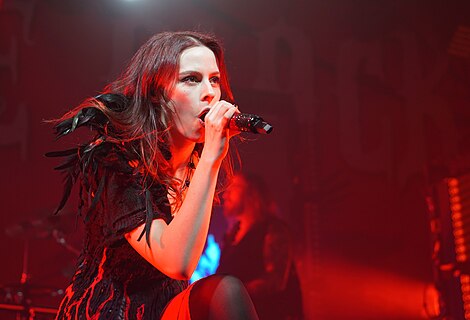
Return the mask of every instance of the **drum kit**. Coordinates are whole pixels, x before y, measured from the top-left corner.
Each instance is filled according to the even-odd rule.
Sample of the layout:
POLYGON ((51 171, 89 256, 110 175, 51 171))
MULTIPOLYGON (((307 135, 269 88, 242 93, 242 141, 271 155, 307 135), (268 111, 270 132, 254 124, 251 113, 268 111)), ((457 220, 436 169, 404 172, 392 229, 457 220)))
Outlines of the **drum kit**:
MULTIPOLYGON (((61 226, 61 217, 57 216, 51 216, 44 219, 40 219, 31 221, 25 221, 18 224, 12 225, 4 229, 6 236, 13 238, 23 240, 22 265, 21 280, 17 283, 0 285, 0 319, 30 320, 39 320, 54 319, 57 312, 55 307, 40 306, 36 304, 38 300, 44 301, 50 299, 56 300, 61 298, 65 292, 62 288, 33 284, 31 280, 31 276, 29 268, 30 250, 30 244, 40 239, 52 239, 74 256, 78 256, 79 252, 74 245, 70 244, 61 226)), ((49 266, 43 266, 45 270, 49 266)))

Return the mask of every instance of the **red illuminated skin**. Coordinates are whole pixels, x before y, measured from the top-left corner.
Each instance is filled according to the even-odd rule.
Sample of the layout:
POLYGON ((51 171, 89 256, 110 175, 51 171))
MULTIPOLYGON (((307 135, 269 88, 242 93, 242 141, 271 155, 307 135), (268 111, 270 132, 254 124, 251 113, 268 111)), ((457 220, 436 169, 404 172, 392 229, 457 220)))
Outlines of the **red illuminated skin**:
MULTIPOLYGON (((197 142, 204 142, 204 147, 181 206, 177 211, 173 208, 174 219, 168 225, 161 219, 157 219, 152 222, 150 233, 150 246, 144 241, 137 240, 145 225, 140 226, 126 235, 126 239, 139 254, 163 273, 174 279, 189 279, 195 269, 203 250, 208 230, 217 178, 221 163, 228 151, 230 137, 238 132, 231 132, 227 129, 228 121, 237 110, 232 104, 220 100, 221 92, 219 81, 219 70, 216 59, 212 51, 205 47, 199 46, 187 49, 181 54, 179 71, 174 89, 170 94, 173 103, 175 115, 175 125, 170 129, 171 139, 171 149, 172 157, 171 162, 176 178, 183 180, 185 175, 188 162, 197 142), (205 124, 198 117, 205 108, 210 108, 205 118, 205 124)), ((171 193, 168 199, 172 200, 171 193)))
POLYGON ((215 104, 219 102, 221 94, 220 83, 220 74, 219 69, 212 51, 205 47, 195 47, 183 52, 180 59, 180 68, 177 81, 170 97, 175 109, 175 124, 171 130, 172 143, 176 146, 183 144, 193 145, 194 142, 204 142, 204 124, 199 116, 204 110, 214 107, 215 104))

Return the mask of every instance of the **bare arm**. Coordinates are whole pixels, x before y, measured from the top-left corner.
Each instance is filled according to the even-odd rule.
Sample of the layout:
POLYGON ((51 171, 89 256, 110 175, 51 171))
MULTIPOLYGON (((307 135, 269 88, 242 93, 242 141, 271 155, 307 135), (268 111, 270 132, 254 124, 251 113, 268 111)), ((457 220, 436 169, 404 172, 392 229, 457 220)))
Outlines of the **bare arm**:
POLYGON ((200 256, 203 250, 208 231, 214 194, 221 162, 228 152, 228 143, 231 135, 227 127, 227 123, 236 110, 231 104, 222 101, 217 103, 210 111, 205 118, 205 146, 184 200, 179 210, 170 224, 166 225, 161 219, 157 219, 152 222, 150 233, 150 248, 145 241, 136 241, 144 228, 144 224, 126 234, 126 238, 134 249, 151 264, 170 277, 177 279, 189 279, 197 265, 200 256))

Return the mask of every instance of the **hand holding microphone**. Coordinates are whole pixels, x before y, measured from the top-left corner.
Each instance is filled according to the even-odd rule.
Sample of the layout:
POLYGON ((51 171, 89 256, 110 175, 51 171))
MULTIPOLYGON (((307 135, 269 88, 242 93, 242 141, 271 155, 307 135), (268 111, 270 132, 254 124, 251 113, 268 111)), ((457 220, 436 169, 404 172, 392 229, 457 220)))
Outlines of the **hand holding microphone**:
POLYGON ((229 124, 230 129, 238 130, 244 132, 249 132, 259 134, 268 134, 272 132, 273 128, 270 124, 264 121, 260 116, 252 114, 240 113, 236 113, 231 117, 229 124))
MULTIPOLYGON (((229 128, 233 130, 237 130, 243 132, 248 132, 258 134, 268 134, 272 132, 273 128, 270 124, 264 121, 264 119, 257 115, 253 114, 239 113, 235 113, 231 118, 229 122, 229 128)), ((207 113, 201 114, 201 120, 204 121, 207 113)))

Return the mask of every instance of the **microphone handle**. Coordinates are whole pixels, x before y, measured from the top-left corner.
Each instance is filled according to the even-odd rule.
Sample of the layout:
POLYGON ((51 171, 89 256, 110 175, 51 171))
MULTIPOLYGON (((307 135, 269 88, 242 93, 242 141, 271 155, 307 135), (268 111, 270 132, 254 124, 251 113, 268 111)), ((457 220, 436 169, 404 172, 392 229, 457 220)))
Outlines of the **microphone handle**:
POLYGON ((245 132, 249 132, 259 134, 268 134, 272 132, 273 128, 270 124, 266 122, 258 115, 241 113, 236 113, 238 114, 234 114, 230 121, 229 125, 231 129, 238 130, 245 132))

